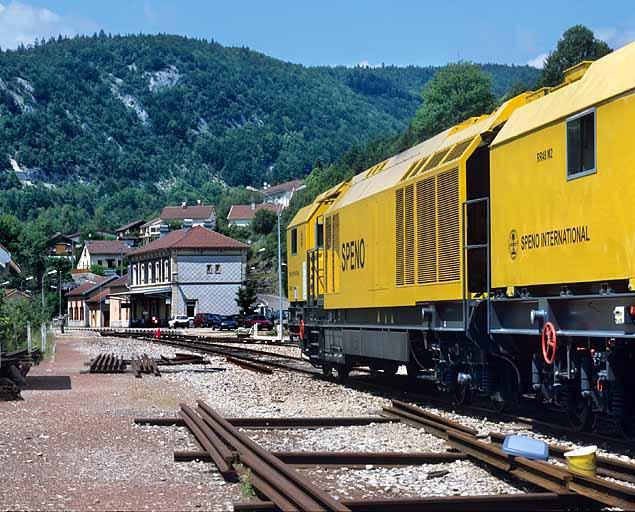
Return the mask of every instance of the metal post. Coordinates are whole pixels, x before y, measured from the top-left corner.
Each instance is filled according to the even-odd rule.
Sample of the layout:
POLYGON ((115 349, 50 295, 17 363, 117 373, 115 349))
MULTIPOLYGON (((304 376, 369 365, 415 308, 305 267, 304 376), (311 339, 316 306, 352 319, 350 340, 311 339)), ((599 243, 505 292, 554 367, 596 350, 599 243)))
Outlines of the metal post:
POLYGON ((282 273, 281 250, 281 228, 280 223, 281 211, 279 207, 277 210, 277 229, 278 251, 278 282, 279 304, 279 326, 280 340, 282 343, 284 339, 283 322, 283 309, 282 286, 282 273))
POLYGON ((60 270, 59 272, 58 294, 59 305, 58 306, 58 314, 60 317, 63 316, 62 309, 62 273, 60 270))
POLYGON ((27 342, 28 352, 31 353, 32 351, 32 338, 31 323, 27 321, 27 342))

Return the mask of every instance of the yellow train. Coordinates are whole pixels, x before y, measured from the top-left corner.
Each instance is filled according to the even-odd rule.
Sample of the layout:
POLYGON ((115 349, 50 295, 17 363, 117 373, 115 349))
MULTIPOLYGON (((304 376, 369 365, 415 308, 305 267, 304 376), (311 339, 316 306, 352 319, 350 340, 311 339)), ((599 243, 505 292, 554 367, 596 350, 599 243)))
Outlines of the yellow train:
POLYGON ((327 191, 298 212, 287 228, 288 290, 291 326, 313 364, 344 379, 354 367, 368 366, 372 371, 391 374, 404 364, 412 378, 430 380, 465 402, 477 395, 490 398, 499 409, 516 405, 521 395, 529 394, 566 412, 575 427, 631 434, 635 415, 635 285, 635 221, 628 213, 635 194, 635 144, 632 130, 635 117, 635 43, 594 62, 583 62, 567 70, 562 85, 518 95, 487 115, 472 118, 382 162, 327 191))

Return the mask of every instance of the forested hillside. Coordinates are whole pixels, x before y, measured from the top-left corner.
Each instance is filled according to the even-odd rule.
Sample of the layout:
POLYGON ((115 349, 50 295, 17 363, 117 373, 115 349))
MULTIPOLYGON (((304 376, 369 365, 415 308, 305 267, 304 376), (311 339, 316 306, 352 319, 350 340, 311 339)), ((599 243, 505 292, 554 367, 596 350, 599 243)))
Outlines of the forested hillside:
MULTIPOLYGON (((20 168, 34 171, 28 177, 55 183, 65 180, 103 181, 108 178, 127 181, 161 181, 193 171, 215 176, 230 185, 260 185, 262 181, 277 182, 306 174, 315 162, 331 162, 350 147, 402 129, 420 104, 419 92, 436 68, 345 68, 308 67, 286 63, 245 48, 227 48, 215 43, 174 36, 100 36, 53 40, 32 48, 0 53, 0 167, 6 172, 12 157, 20 168)), ((517 81, 532 85, 538 77, 534 68, 487 65, 485 69, 492 74, 494 94, 501 95, 517 81)))
MULTIPOLYGON (((307 67, 283 62, 245 48, 226 48, 216 43, 173 36, 109 36, 102 34, 91 37, 63 38, 0 54, 0 241, 14 253, 27 272, 38 273, 44 268, 43 253, 47 237, 57 231, 86 233, 99 228, 113 228, 136 219, 155 216, 163 205, 199 200, 216 205, 221 227, 230 205, 260 199, 245 190, 245 185, 260 186, 263 181, 276 182, 307 175, 314 169, 325 169, 312 174, 348 173, 394 149, 384 141, 400 136, 422 104, 421 89, 439 70, 432 67, 379 68, 307 67)), ((483 66, 493 98, 501 98, 510 87, 533 86, 539 75, 535 68, 492 65, 483 66)), ((310 179, 313 191, 325 181, 310 179)), ((253 235, 229 233, 244 238, 253 235)))

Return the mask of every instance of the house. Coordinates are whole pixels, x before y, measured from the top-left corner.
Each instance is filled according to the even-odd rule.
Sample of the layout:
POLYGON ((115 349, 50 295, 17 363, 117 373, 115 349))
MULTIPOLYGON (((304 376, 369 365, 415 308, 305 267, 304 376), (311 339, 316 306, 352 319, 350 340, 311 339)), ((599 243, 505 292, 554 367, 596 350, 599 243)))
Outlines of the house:
POLYGON ((160 214, 160 219, 166 224, 176 224, 180 227, 186 227, 203 226, 210 229, 216 229, 216 215, 214 206, 200 204, 189 206, 185 203, 180 206, 167 206, 163 208, 160 214))
POLYGON ((145 245, 159 238, 163 234, 167 233, 169 228, 160 218, 154 218, 140 226, 140 245, 145 245))
POLYGON ((239 312, 235 299, 238 290, 246 278, 247 245, 202 226, 197 226, 173 231, 154 241, 129 253, 126 257, 129 267, 129 294, 131 306, 130 325, 152 325, 154 318, 159 325, 166 325, 170 317, 185 314, 193 318, 198 312, 225 314, 235 314, 239 312))
POLYGON ((295 192, 304 189, 305 187, 301 180, 293 180, 291 181, 272 186, 267 186, 260 191, 265 195, 267 202, 272 202, 277 204, 284 208, 288 207, 291 200, 295 192))
POLYGON ((130 298, 128 284, 128 276, 124 275, 109 283, 107 296, 105 300, 108 301, 109 317, 109 327, 130 327, 130 298))
POLYGON ((0 277, 7 275, 12 271, 16 273, 20 273, 21 271, 20 267, 13 261, 11 254, 5 247, 0 244, 0 277))
POLYGON ((81 240, 82 236, 80 231, 65 235, 65 237, 66 237, 70 239, 76 244, 81 244, 81 240))
POLYGON ((31 293, 17 289, 8 288, 4 290, 3 297, 3 301, 7 302, 31 301, 33 297, 31 293))
POLYGON ((116 229, 115 233, 118 240, 123 240, 127 245, 131 247, 135 247, 139 244, 141 227, 145 222, 142 220, 137 220, 124 225, 116 229))
POLYGON ((108 274, 109 270, 113 274, 122 264, 124 256, 132 250, 123 240, 99 240, 98 241, 88 242, 85 244, 77 265, 78 270, 89 271, 95 265, 103 267, 108 274))
POLYGON ((105 313, 104 303, 100 302, 101 298, 106 290, 105 286, 117 279, 117 275, 111 276, 96 276, 90 281, 88 281, 65 294, 67 302, 67 318, 69 327, 99 327, 108 325, 108 319, 105 313), (93 299, 100 296, 97 302, 93 299))
POLYGON ((58 232, 49 238, 47 248, 47 255, 50 257, 63 257, 73 261, 79 251, 80 246, 79 242, 67 235, 58 232))
POLYGON ((260 210, 265 209, 277 213, 280 208, 280 205, 270 203, 256 204, 252 203, 251 205, 232 205, 227 217, 228 225, 233 226, 248 227, 254 219, 256 213, 260 210))

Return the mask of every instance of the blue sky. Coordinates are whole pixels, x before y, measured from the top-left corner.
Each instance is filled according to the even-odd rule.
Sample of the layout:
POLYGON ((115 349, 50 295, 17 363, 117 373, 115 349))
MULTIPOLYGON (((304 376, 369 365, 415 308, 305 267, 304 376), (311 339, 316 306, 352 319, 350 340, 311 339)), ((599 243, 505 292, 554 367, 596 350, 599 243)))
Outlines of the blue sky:
POLYGON ((9 48, 55 34, 91 33, 100 29, 113 33, 171 33, 213 39, 227 46, 246 46, 283 60, 310 65, 396 64, 437 65, 461 59, 474 61, 539 65, 544 56, 553 48, 564 29, 580 22, 593 29, 598 36, 616 48, 635 39, 635 10, 631 1, 549 1, 515 2, 511 1, 469 2, 451 0, 442 2, 367 0, 363 1, 327 0, 318 1, 286 0, 252 1, 180 0, 26 0, 22 1, 0 0, 0 47, 9 48))

